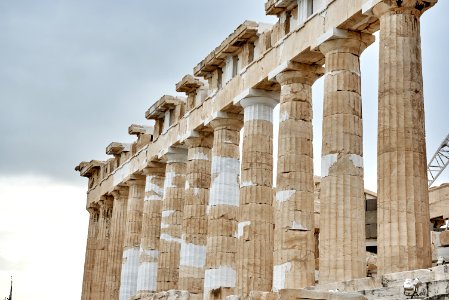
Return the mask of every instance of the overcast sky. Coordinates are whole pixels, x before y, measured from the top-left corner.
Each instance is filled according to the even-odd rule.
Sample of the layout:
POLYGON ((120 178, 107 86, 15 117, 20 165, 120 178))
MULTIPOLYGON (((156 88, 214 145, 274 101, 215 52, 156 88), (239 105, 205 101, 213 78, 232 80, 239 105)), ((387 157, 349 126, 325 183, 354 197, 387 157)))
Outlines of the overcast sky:
MULTIPOLYGON (((274 22, 273 18, 264 16, 264 0, 187 1, 183 0, 163 1, 134 0, 130 1, 108 0, 15 0, 0 2, 0 134, 2 138, 0 149, 0 300, 9 292, 9 274, 15 275, 15 299, 51 300, 60 298, 61 292, 67 300, 79 299, 83 266, 88 214, 84 211, 85 201, 86 181, 72 170, 81 160, 106 159, 105 148, 112 141, 132 141, 133 137, 127 135, 127 126, 133 123, 148 124, 143 114, 162 94, 174 94, 175 84, 197 64, 245 19, 268 22, 274 22)), ((449 1, 442 1, 422 18, 422 38, 428 157, 432 155, 442 140, 449 132, 449 107, 447 93, 449 63, 448 58, 449 1)), ((366 184, 368 188, 376 190, 376 152, 378 49, 377 42, 366 50, 362 56, 366 184)), ((314 86, 314 143, 316 174, 320 173, 320 155, 323 81, 319 80, 314 86)), ((449 181, 448 169, 439 182, 449 181)))

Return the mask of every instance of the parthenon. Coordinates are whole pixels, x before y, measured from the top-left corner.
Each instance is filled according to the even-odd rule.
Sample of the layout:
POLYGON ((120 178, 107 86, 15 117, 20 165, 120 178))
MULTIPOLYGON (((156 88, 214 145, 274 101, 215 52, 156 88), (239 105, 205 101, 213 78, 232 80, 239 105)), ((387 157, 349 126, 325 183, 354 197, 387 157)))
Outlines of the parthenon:
POLYGON ((113 156, 106 161, 93 160, 80 163, 75 169, 88 178, 87 209, 90 214, 81 300, 219 299, 403 299, 406 288, 403 280, 416 278, 423 284, 416 287, 416 296, 443 297, 441 284, 449 284, 449 272, 444 265, 436 266, 439 246, 449 246, 449 234, 432 231, 449 217, 439 198, 449 199, 449 185, 429 191, 427 174, 420 27, 420 16, 437 4, 437 0, 266 0, 265 14, 278 16, 275 25, 245 21, 193 69, 193 74, 182 76, 174 88, 186 97, 163 95, 144 114, 148 124, 129 126, 128 133, 137 137, 132 144, 113 142, 106 147, 106 154, 113 156), (378 145, 378 194, 364 189, 364 172, 360 54, 374 42, 377 30, 379 34, 378 145), (312 84, 324 75, 324 105, 322 135, 321 177, 314 176, 312 121, 312 84), (280 104, 277 158, 273 156, 273 108, 280 104))

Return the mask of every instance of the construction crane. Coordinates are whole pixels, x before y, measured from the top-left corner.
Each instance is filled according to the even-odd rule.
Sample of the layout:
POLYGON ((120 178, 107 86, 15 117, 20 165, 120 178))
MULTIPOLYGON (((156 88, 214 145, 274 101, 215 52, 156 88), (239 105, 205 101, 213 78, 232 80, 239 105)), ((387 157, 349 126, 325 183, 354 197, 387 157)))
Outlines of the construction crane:
POLYGON ((449 163, 449 134, 441 144, 434 155, 430 161, 428 165, 428 183, 429 187, 431 186, 447 166, 449 163))

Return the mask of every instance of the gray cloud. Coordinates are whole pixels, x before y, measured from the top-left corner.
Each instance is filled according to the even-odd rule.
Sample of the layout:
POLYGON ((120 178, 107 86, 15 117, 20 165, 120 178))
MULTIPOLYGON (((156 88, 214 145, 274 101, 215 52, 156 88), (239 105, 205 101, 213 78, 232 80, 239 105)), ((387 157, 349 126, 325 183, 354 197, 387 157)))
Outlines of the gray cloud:
MULTIPOLYGON (((11 174, 37 173, 59 179, 81 182, 72 169, 80 160, 105 159, 104 149, 110 141, 132 141, 125 130, 130 123, 145 123, 144 111, 163 94, 174 92, 174 84, 187 73, 245 19, 264 21, 273 19, 264 16, 263 0, 189 1, 178 0, 170 1, 69 0, 51 1, 15 0, 0 2, 0 134, 2 138, 0 149, 0 175, 11 174)), ((448 130, 447 122, 448 108, 444 90, 447 80, 446 70, 449 64, 445 59, 448 45, 446 32, 449 22, 444 14, 449 8, 447 0, 440 3, 423 17, 423 45, 430 45, 423 49, 427 105, 429 152, 433 151, 448 130)), ((375 101, 376 95, 371 95, 371 101, 375 101)))

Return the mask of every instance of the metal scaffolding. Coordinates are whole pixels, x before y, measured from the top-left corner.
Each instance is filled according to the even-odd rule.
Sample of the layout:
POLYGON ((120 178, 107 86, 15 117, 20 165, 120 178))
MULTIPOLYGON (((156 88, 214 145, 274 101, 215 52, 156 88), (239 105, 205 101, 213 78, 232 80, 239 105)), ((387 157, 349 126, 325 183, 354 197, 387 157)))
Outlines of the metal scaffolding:
POLYGON ((429 187, 433 184, 438 177, 443 171, 447 166, 449 163, 449 135, 448 135, 441 144, 434 155, 430 161, 428 165, 428 181, 429 187))

